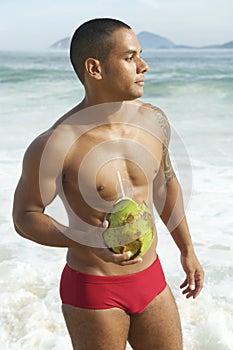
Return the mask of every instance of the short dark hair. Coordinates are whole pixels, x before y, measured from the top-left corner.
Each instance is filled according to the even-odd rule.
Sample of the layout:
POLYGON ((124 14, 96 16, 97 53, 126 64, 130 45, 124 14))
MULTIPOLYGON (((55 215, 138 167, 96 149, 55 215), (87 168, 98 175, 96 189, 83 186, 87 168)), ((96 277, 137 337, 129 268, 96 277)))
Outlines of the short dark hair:
POLYGON ((84 83, 84 64, 86 59, 90 57, 95 58, 99 60, 106 60, 110 52, 114 45, 113 41, 111 38, 111 34, 117 30, 122 28, 131 29, 131 27, 119 20, 108 18, 97 18, 86 22, 76 29, 72 38, 70 48, 70 59, 74 69, 81 82, 84 83))

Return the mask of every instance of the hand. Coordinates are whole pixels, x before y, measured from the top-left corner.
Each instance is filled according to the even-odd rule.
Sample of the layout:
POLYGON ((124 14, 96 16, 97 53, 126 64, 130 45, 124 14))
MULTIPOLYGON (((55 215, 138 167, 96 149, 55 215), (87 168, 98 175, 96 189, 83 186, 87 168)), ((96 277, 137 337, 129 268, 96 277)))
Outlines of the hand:
POLYGON ((92 248, 92 250, 95 254, 97 256, 106 262, 109 262, 123 266, 130 265, 142 262, 143 261, 141 257, 138 257, 134 259, 130 260, 129 259, 132 255, 132 253, 130 251, 120 254, 112 252, 109 248, 105 247, 107 248, 92 248))
POLYGON ((186 274, 186 278, 182 284, 180 286, 181 289, 185 288, 182 293, 186 294, 186 298, 194 297, 192 298, 194 299, 198 296, 201 291, 203 287, 204 277, 204 273, 202 268, 194 252, 193 252, 186 255, 181 255, 181 263, 184 270, 186 274))
MULTIPOLYGON (((94 251, 95 255, 107 262, 109 262, 117 264, 123 266, 130 265, 142 262, 143 261, 141 257, 138 257, 134 259, 130 260, 129 260, 132 255, 132 252, 128 251, 121 254, 117 254, 113 252, 107 247, 105 248, 92 248, 92 251, 94 251)), ((105 229, 107 229, 109 224, 110 223, 106 220, 102 223, 102 227, 105 229)))

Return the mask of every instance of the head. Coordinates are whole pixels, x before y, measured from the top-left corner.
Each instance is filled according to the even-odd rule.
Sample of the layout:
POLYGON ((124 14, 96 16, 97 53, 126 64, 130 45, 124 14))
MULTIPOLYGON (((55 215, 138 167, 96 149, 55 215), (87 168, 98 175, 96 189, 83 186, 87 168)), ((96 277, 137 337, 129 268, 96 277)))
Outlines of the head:
POLYGON ((114 46, 114 40, 112 34, 118 30, 123 28, 128 29, 132 29, 128 25, 121 21, 115 19, 105 18, 98 18, 86 22, 77 28, 72 38, 70 49, 70 58, 74 69, 81 82, 84 84, 84 77, 85 63, 86 59, 91 57, 100 61, 104 64, 104 62, 107 62, 109 55, 114 46))

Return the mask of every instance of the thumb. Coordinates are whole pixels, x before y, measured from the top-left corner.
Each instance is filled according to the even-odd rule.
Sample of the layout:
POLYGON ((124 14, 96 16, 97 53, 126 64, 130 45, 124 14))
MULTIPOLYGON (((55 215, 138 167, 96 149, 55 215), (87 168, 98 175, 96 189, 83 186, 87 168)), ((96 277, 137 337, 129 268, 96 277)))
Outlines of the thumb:
POLYGON ((195 289, 195 278, 194 273, 189 273, 188 278, 188 283, 190 290, 194 291, 195 289))
POLYGON ((102 227, 106 229, 108 228, 109 224, 110 223, 106 220, 104 220, 102 224, 102 227))

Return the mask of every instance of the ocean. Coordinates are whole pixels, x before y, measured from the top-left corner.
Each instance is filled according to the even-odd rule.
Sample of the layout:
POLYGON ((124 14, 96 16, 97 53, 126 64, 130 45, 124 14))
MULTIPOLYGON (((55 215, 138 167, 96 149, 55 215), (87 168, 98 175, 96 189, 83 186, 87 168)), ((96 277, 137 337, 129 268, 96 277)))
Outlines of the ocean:
MULTIPOLYGON (((180 178, 184 193, 186 213, 196 251, 205 271, 205 284, 201 295, 195 300, 186 300, 179 288, 185 277, 179 261, 179 252, 163 224, 158 220, 159 241, 158 250, 168 282, 175 296, 181 316, 184 341, 184 350, 231 350, 233 345, 233 303, 232 284, 233 268, 232 260, 233 240, 233 217, 232 213, 233 193, 233 159, 232 154, 233 132, 233 50, 187 50, 168 50, 144 51, 143 56, 150 66, 150 70, 146 75, 145 95, 142 99, 159 107, 165 112, 171 123, 172 135, 170 149, 172 160, 180 178)), ((67 350, 72 349, 61 311, 58 286, 61 272, 65 263, 65 250, 61 249, 44 247, 24 239, 15 233, 11 217, 13 194, 20 175, 23 155, 31 140, 51 125, 55 120, 80 101, 83 96, 83 90, 72 69, 66 52, 45 51, 28 53, 24 52, 0 52, 0 82, 1 88, 0 103, 0 250, 0 350, 6 350, 67 350)), ((56 204, 50 210, 56 217, 56 204)))

